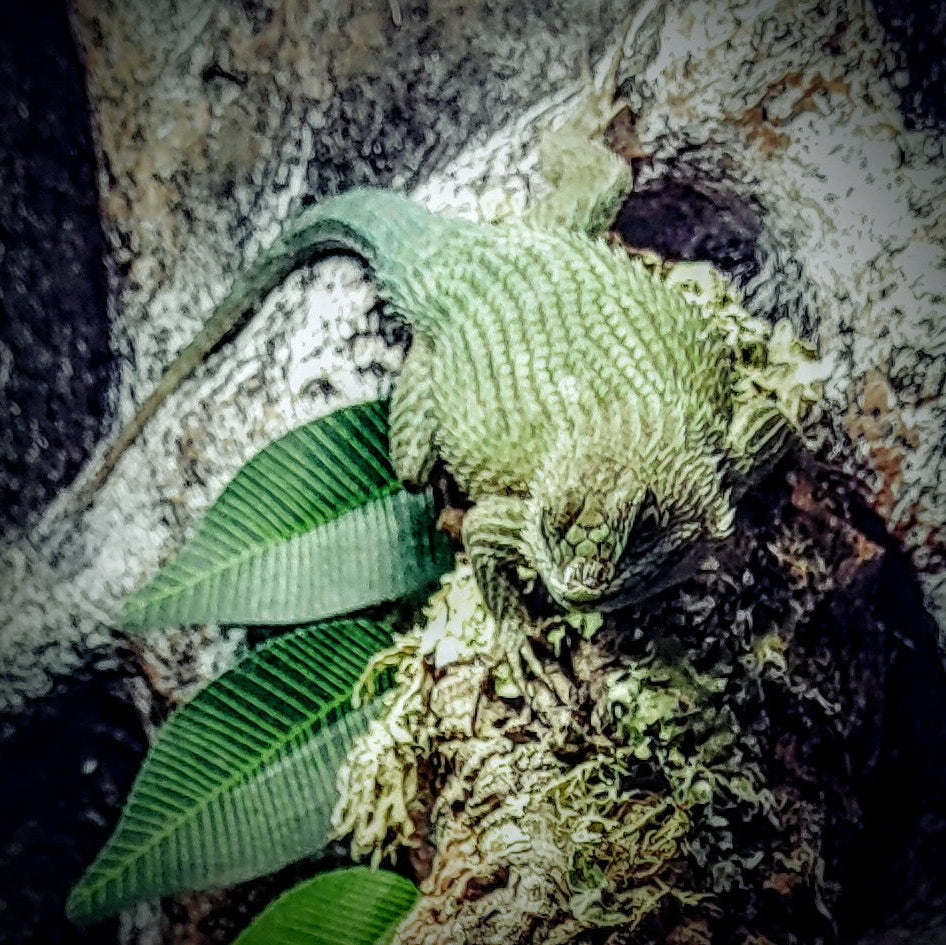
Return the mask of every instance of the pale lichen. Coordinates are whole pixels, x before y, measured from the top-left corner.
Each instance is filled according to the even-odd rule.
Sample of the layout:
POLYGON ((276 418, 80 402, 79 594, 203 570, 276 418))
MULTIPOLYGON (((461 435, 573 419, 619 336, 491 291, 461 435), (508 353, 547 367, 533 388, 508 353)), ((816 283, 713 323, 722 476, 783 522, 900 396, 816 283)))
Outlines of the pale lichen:
MULTIPOLYGON (((342 773, 335 827, 356 856, 411 865, 424 895, 395 938, 398 943, 730 942, 829 942, 838 883, 839 839, 860 822, 854 787, 872 755, 855 747, 872 738, 878 698, 869 682, 881 676, 878 625, 858 596, 881 551, 844 521, 843 511, 814 498, 817 488, 797 472, 769 480, 771 508, 745 509, 731 544, 684 586, 609 617, 549 614, 497 623, 485 606, 464 558, 429 603, 423 618, 368 670, 393 666, 398 680, 384 715, 358 743, 342 773)), ((745 371, 802 427, 822 376, 810 351, 782 328, 757 325, 758 348, 745 371)), ((744 339, 748 316, 733 311, 744 339)))

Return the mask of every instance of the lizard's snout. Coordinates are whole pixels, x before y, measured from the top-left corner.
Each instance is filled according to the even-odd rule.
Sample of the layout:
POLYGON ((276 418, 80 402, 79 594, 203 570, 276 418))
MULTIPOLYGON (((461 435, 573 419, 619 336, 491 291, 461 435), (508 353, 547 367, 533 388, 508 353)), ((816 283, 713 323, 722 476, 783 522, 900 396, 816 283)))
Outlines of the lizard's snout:
POLYGON ((610 578, 610 569, 599 561, 589 560, 572 561, 563 569, 561 585, 558 589, 558 595, 564 603, 575 605, 588 604, 598 599, 608 586, 610 578))

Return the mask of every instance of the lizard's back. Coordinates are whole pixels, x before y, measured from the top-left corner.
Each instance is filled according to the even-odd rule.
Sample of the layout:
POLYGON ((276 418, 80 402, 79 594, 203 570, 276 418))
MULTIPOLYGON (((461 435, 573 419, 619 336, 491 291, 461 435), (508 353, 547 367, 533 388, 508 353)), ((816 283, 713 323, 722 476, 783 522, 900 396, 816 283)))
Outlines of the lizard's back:
POLYGON ((412 325, 429 373, 436 451, 474 499, 493 492, 524 494, 554 439, 586 431, 618 415, 646 424, 656 417, 686 416, 689 428, 720 428, 729 395, 728 353, 717 326, 677 290, 667 286, 637 261, 603 241, 570 231, 541 231, 524 225, 464 226, 446 237, 412 272, 402 272, 387 297, 412 325))
POLYGON ((701 433, 714 426, 714 413, 727 409, 729 392, 728 353, 712 322, 642 267, 603 241, 567 230, 547 231, 523 225, 479 224, 442 217, 394 192, 355 188, 305 210, 234 286, 120 433, 85 487, 90 496, 166 397, 227 334, 235 330, 294 268, 323 253, 346 249, 365 258, 374 272, 381 293, 414 330, 415 345, 404 371, 428 349, 422 370, 413 370, 413 382, 427 385, 423 408, 433 422, 431 445, 474 499, 497 491, 524 494, 551 441, 624 411, 634 422, 685 414, 685 428, 701 433))

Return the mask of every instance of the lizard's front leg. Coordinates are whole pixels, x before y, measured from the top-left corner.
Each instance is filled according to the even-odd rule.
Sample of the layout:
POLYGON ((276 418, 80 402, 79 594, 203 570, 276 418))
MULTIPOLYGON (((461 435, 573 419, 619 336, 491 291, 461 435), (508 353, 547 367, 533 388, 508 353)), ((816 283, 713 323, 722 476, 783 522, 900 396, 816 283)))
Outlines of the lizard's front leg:
POLYGON ((434 404, 434 381, 436 364, 429 344, 425 338, 419 336, 414 338, 395 388, 390 407, 390 446, 392 461, 399 479, 407 486, 417 488, 426 485, 437 457, 435 443, 437 424, 432 412, 434 404))
POLYGON ((729 429, 726 436, 726 445, 735 481, 743 484, 741 491, 764 476, 787 450, 792 441, 794 432, 792 425, 783 412, 773 400, 759 394, 736 403, 729 429))
POLYGON ((522 531, 525 503, 521 497, 499 496, 486 496, 465 514, 462 526, 463 541, 482 595, 489 609, 499 621, 507 618, 528 619, 523 597, 523 583, 521 571, 525 564, 522 552, 522 531))

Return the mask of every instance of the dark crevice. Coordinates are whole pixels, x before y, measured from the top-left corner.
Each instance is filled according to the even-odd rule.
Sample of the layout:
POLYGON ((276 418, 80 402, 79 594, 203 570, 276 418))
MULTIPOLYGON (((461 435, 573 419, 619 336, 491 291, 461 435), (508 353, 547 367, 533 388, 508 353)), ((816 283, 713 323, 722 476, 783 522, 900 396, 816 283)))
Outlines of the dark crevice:
POLYGON ((0 899, 0 942, 21 945, 74 945, 115 941, 117 923, 113 921, 82 930, 65 918, 64 906, 70 888, 99 851, 115 825, 147 746, 143 725, 129 695, 127 670, 87 671, 61 681, 50 695, 31 703, 16 716, 0 715, 0 899))
POLYGON ((946 4, 941 2, 923 3, 918 0, 874 0, 874 7, 888 38, 897 50, 899 59, 898 66, 906 71, 907 79, 904 83, 898 81, 901 111, 908 127, 915 127, 929 121, 946 122, 946 4))
POLYGON ((105 245, 100 223, 90 119, 82 72, 69 26, 66 2, 6 4, 0 22, 0 237, 0 535, 22 526, 76 475, 100 433, 107 406, 111 361, 106 301, 105 245))
POLYGON ((888 634, 883 726, 874 773, 862 796, 865 828, 853 843, 838 916, 842 928, 850 937, 902 914, 928 917, 936 902, 946 901, 946 707, 946 672, 938 649, 935 623, 925 608, 919 580, 905 553, 886 531, 880 518, 865 506, 851 508, 851 524, 885 549, 881 567, 868 603, 888 634))
POLYGON ((756 243, 761 230, 761 223, 756 210, 734 194, 714 194, 685 183, 661 177, 644 185, 630 196, 622 208, 613 228, 627 245, 636 249, 650 249, 671 260, 698 260, 711 262, 738 283, 745 283, 757 273, 756 243))

